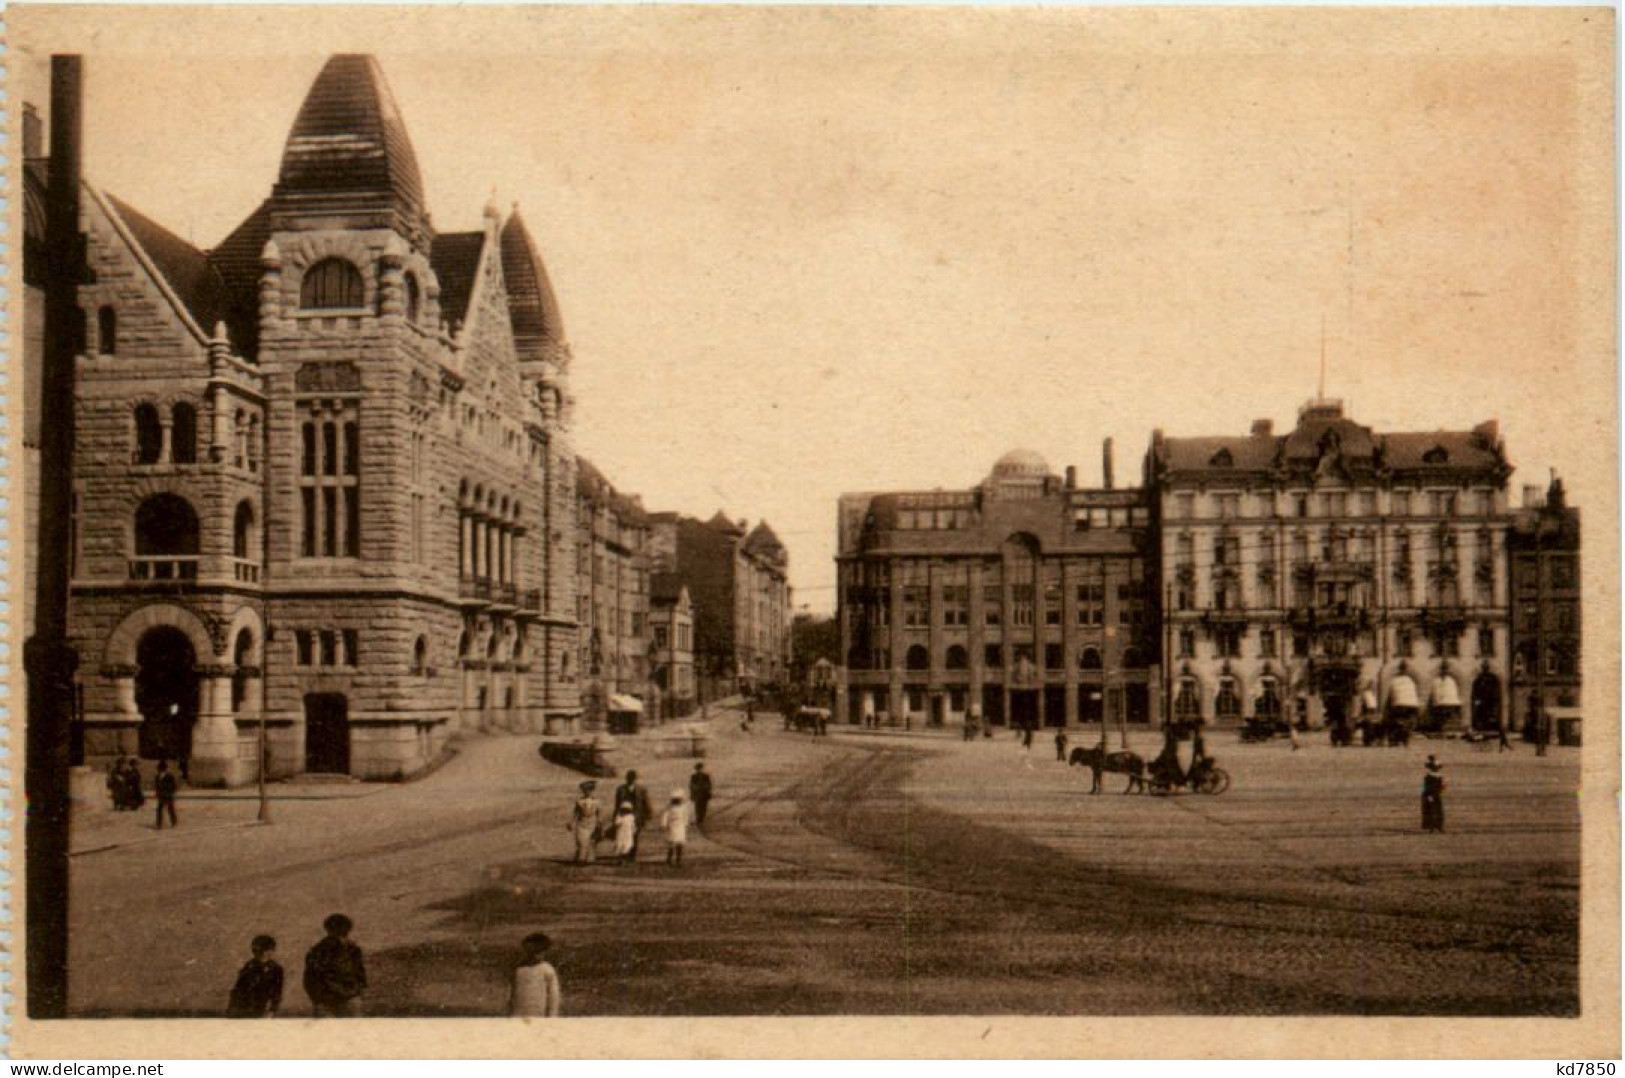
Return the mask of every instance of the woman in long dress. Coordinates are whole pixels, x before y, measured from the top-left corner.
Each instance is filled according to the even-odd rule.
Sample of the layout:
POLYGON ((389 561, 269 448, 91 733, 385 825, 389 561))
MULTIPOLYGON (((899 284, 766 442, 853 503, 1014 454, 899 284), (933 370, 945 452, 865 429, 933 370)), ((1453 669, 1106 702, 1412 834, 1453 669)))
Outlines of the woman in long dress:
POLYGON ((600 807, 593 794, 596 784, 591 779, 580 783, 580 793, 573 807, 570 827, 575 841, 574 861, 578 864, 594 863, 596 857, 596 846, 601 830, 600 807))

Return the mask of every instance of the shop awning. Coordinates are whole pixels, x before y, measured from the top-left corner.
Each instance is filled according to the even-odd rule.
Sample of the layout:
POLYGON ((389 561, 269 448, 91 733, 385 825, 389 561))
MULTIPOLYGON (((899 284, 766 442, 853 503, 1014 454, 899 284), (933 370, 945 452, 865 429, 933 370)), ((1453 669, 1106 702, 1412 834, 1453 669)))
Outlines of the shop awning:
POLYGON ((1417 708, 1419 704, 1417 691, 1415 683, 1409 676, 1401 675, 1393 679, 1390 687, 1389 700, 1390 707, 1411 708, 1417 708))
POLYGON ((641 701, 633 697, 620 694, 611 694, 609 699, 608 710, 619 712, 642 713, 644 709, 641 701))
POLYGON ((1582 720, 1582 709, 1577 707, 1549 706, 1545 710, 1546 714, 1551 721, 1570 720, 1582 720))
POLYGON ((1442 676, 1435 681, 1433 688, 1433 704, 1437 707, 1460 707, 1460 702, 1458 686, 1454 678, 1447 676, 1442 676))

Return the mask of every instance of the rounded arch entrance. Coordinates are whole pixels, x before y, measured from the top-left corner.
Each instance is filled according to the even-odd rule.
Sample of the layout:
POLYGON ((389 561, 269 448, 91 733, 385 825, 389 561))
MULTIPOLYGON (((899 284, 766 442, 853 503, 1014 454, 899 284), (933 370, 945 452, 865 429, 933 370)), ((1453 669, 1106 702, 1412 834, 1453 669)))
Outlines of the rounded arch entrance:
POLYGON ((197 667, 198 655, 188 634, 174 625, 156 625, 146 630, 135 644, 135 704, 141 719, 138 738, 138 754, 145 759, 174 759, 184 766, 190 760, 193 728, 198 715, 199 691, 197 667))
POLYGON ((1472 681, 1471 694, 1471 721, 1473 729, 1479 731, 1493 731, 1500 729, 1502 716, 1502 694, 1499 676, 1490 671, 1483 671, 1472 681))

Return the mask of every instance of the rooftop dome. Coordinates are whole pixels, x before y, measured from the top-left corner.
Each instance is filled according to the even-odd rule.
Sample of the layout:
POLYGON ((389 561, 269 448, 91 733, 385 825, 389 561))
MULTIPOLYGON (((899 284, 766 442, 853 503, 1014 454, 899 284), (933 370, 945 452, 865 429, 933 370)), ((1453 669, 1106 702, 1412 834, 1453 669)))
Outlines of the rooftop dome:
POLYGON ((1018 448, 1004 454, 994 465, 993 476, 999 478, 1042 478, 1050 475, 1050 469, 1044 458, 1034 451, 1018 448))

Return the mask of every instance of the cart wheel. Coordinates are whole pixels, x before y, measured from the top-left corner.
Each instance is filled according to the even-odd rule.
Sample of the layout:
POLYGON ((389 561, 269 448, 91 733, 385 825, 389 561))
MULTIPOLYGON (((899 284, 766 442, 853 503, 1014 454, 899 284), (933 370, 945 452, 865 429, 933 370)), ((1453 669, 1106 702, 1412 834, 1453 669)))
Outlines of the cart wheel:
POLYGON ((1226 791, 1230 785, 1230 777, 1222 768, 1212 767, 1204 776, 1199 787, 1199 792, 1210 795, 1218 795, 1226 791))

